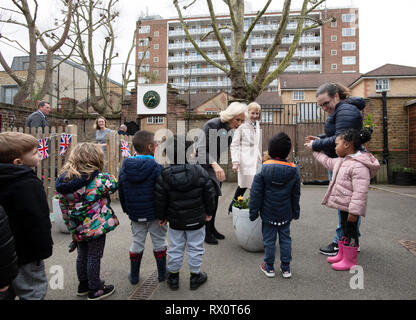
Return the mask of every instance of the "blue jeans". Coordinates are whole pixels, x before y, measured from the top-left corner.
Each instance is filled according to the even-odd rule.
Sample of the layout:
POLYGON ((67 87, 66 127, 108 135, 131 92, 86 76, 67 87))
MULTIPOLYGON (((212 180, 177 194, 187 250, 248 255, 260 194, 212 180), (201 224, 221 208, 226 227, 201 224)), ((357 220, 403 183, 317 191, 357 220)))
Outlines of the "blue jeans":
MULTIPOLYGON (((336 230, 336 234, 333 240, 334 243, 338 243, 338 241, 344 236, 341 224, 341 214, 340 210, 337 210, 338 216, 338 224, 336 230)), ((361 216, 358 217, 357 228, 357 234, 358 238, 360 237, 360 233, 359 230, 361 222, 361 216)), ((333 180, 332 179, 333 172, 329 170, 328 171, 329 181, 333 180)))
POLYGON ((275 226, 270 224, 263 221, 262 226, 263 239, 265 251, 264 261, 270 266, 268 267, 273 267, 275 260, 275 251, 276 247, 277 233, 279 236, 280 258, 282 263, 286 264, 290 264, 292 258, 291 255, 291 245, 292 243, 290 235, 290 223, 283 226, 275 226))

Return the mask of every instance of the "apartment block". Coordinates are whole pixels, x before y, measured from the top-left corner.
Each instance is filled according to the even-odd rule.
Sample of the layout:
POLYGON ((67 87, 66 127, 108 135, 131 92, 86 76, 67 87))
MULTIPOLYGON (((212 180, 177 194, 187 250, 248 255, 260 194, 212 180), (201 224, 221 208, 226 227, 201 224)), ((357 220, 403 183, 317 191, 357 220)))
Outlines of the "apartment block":
MULTIPOLYGON (((168 83, 178 89, 180 93, 188 92, 192 94, 199 93, 214 93, 222 91, 230 91, 231 87, 230 81, 224 72, 207 63, 187 38, 179 20, 175 19, 164 19, 159 16, 149 16, 142 20, 141 27, 137 33, 136 64, 140 71, 154 74, 153 83, 168 83)), ((343 8, 330 8, 315 10, 310 15, 311 19, 335 17, 336 21, 307 31, 302 36, 298 47, 285 73, 334 73, 359 72, 359 45, 358 8, 345 7, 343 8)), ((246 61, 245 69, 248 81, 254 78, 262 63, 277 31, 281 17, 281 12, 270 12, 263 15, 252 32, 247 42, 246 61)), ((187 17, 186 21, 190 32, 198 44, 210 58, 219 63, 226 65, 226 59, 217 41, 212 33, 201 42, 200 38, 212 30, 210 17, 204 16, 187 17)), ((288 25, 277 55, 274 60, 270 71, 275 70, 286 55, 293 40, 297 25, 297 17, 300 13, 295 11, 291 13, 288 25)), ((230 52, 233 43, 231 29, 222 29, 223 38, 230 52)), ((217 20, 220 26, 231 26, 231 18, 226 15, 218 15, 217 20)), ((247 31, 251 23, 255 19, 256 13, 247 13, 245 17, 244 30, 247 31)), ((277 91, 279 81, 274 80, 266 91, 277 91)), ((142 72, 138 82, 149 82, 142 72)), ((313 25, 312 20, 305 20, 305 25, 313 25)))

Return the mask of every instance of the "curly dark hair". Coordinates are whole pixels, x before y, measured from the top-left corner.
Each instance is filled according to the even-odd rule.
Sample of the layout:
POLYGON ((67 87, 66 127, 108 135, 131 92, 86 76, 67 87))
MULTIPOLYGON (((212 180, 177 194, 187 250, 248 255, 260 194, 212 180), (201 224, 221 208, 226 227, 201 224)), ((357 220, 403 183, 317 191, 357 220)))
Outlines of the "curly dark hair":
POLYGON ((348 129, 337 136, 340 137, 345 141, 349 142, 353 142, 354 148, 356 150, 358 150, 361 146, 363 144, 371 140, 371 131, 365 128, 361 129, 363 130, 352 129, 348 129))

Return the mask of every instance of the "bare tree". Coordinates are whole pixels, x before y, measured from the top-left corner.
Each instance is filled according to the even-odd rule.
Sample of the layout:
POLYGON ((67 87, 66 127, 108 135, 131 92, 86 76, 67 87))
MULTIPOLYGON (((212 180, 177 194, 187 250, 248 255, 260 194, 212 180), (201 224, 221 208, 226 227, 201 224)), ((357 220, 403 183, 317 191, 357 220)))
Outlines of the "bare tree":
MULTIPOLYGON (((271 4, 272 0, 268 0, 262 10, 258 12, 248 29, 247 32, 244 32, 244 1, 238 0, 223 0, 229 9, 229 14, 231 21, 231 26, 221 26, 216 17, 215 11, 212 0, 206 0, 211 20, 212 31, 200 38, 201 41, 207 39, 212 33, 218 42, 227 62, 228 66, 219 63, 211 59, 201 48, 191 35, 179 4, 178 0, 173 0, 176 9, 182 26, 187 37, 194 47, 208 63, 221 70, 230 78, 232 87, 232 95, 237 99, 248 101, 254 101, 269 85, 275 79, 288 67, 293 56, 298 46, 302 34, 308 30, 315 28, 335 19, 331 18, 322 20, 308 16, 314 10, 327 0, 303 0, 303 4, 300 12, 296 15, 297 25, 293 40, 287 53, 276 69, 270 72, 271 67, 280 47, 289 19, 292 0, 285 0, 283 6, 282 12, 277 31, 255 78, 250 82, 246 79, 245 60, 245 53, 247 49, 247 42, 254 28, 271 4), (226 28, 230 29, 233 35, 232 52, 229 51, 223 37, 221 30, 226 28), (312 24, 306 25, 304 20, 313 20, 312 24)), ((189 0, 190 4, 182 8, 185 10, 194 4, 198 0, 189 0)))
MULTIPOLYGON (((119 0, 98 1, 88 0, 79 0, 73 14, 73 21, 68 42, 70 48, 74 47, 74 51, 70 58, 71 60, 84 66, 88 75, 89 104, 94 110, 100 114, 110 113, 117 114, 121 112, 121 105, 126 95, 129 83, 137 82, 137 69, 133 74, 129 68, 129 63, 132 53, 136 46, 136 34, 141 25, 140 21, 137 21, 132 40, 127 56, 122 68, 121 98, 118 104, 114 104, 109 100, 112 89, 109 85, 109 76, 114 64, 115 59, 119 58, 119 54, 116 50, 115 44, 117 39, 115 29, 116 21, 119 16, 119 12, 116 6, 119 0), (99 41, 101 35, 103 35, 103 41, 99 41), (99 43, 99 50, 97 50, 97 43, 99 43)), ((151 48, 149 43, 147 49, 151 48)))
POLYGON ((14 105, 22 105, 24 100, 35 91, 34 84, 35 84, 37 69, 37 44, 39 40, 46 50, 45 73, 45 77, 43 83, 36 96, 41 100, 45 95, 49 93, 51 89, 53 69, 58 66, 53 64, 53 55, 63 44, 68 35, 73 5, 73 0, 64 1, 67 8, 67 15, 62 24, 56 23, 56 27, 50 30, 41 31, 37 24, 38 10, 39 6, 37 0, 33 0, 35 6, 34 13, 32 14, 27 0, 11 0, 16 8, 0 8, 11 15, 16 15, 20 18, 16 19, 11 17, 2 19, 0 18, 1 23, 18 25, 27 29, 29 40, 29 50, 25 49, 24 46, 17 41, 12 39, 6 34, 0 34, 0 38, 12 43, 16 44, 29 55, 29 63, 26 78, 22 78, 17 75, 6 62, 0 48, 0 63, 11 78, 16 82, 19 87, 18 91, 14 98, 14 105), (56 32, 63 29, 62 33, 59 37, 56 32), (47 37, 51 39, 51 43, 45 39, 47 37), (23 15, 24 20, 20 19, 23 15))

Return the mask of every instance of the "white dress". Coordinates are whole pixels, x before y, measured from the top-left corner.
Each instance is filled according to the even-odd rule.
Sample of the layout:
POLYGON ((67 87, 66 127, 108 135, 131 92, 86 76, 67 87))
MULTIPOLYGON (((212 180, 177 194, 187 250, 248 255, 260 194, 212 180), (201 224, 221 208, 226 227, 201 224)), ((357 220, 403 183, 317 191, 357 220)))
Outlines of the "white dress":
POLYGON ((231 153, 232 163, 239 163, 238 178, 238 186, 241 188, 251 188, 252 183, 255 175, 262 162, 262 155, 261 132, 259 123, 257 120, 254 127, 248 120, 235 130, 232 142, 230 147, 231 153))

